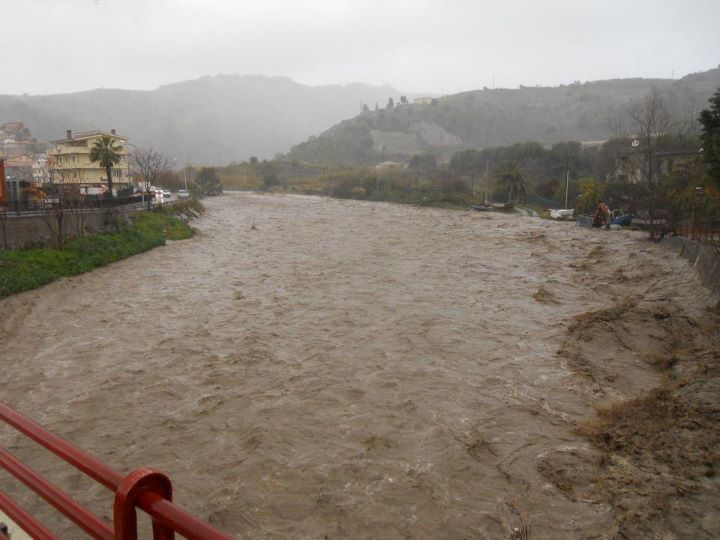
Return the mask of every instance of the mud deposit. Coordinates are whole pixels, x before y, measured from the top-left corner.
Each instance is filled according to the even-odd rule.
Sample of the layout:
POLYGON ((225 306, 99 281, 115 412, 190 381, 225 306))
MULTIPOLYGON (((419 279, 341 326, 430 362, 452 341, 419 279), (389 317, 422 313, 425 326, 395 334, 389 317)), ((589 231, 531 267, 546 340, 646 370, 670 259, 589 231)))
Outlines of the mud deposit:
MULTIPOLYGON (((657 365, 667 361, 688 338, 696 348, 706 347, 694 321, 703 316, 709 297, 681 259, 631 233, 592 231, 536 219, 307 197, 236 194, 210 200, 196 237, 0 302, 1 399, 124 472, 145 464, 167 472, 174 482, 178 503, 240 538, 508 538, 529 527, 533 538, 605 538, 624 533, 615 500, 597 487, 609 449, 594 444, 580 432, 598 408, 657 387, 665 377, 657 365)), ((109 519, 112 496, 4 428, 1 442, 109 519)), ((3 488, 40 512, 66 539, 80 535, 4 474, 3 488)), ((710 528, 718 520, 716 512, 699 499, 693 508, 710 528)))

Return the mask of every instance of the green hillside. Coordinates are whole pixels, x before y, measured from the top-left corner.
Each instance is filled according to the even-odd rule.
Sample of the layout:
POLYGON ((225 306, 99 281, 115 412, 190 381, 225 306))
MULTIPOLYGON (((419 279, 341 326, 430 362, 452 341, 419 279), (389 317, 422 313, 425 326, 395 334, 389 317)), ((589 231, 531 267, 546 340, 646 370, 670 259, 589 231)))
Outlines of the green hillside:
POLYGON ((429 152, 446 159, 457 151, 472 148, 486 148, 535 141, 548 145, 568 140, 587 141, 604 140, 623 133, 623 123, 629 104, 647 94, 652 85, 659 90, 669 110, 679 117, 696 117, 714 91, 720 86, 720 67, 709 71, 686 76, 681 79, 622 79, 573 84, 556 87, 522 87, 518 89, 484 89, 442 97, 429 104, 408 104, 364 113, 343 122, 291 149, 287 158, 320 163, 335 163, 349 165, 369 165, 387 160, 405 160, 413 154, 429 152))

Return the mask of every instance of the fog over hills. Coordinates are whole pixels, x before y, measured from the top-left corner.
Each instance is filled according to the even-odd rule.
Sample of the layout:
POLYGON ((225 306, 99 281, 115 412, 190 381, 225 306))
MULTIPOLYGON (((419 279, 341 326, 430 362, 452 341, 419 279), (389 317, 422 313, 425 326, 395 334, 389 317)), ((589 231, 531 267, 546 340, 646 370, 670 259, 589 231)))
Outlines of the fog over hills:
POLYGON ((152 146, 177 159, 180 165, 187 163, 225 164, 229 162, 246 160, 253 155, 263 158, 270 158, 313 135, 319 133, 340 121, 358 115, 362 102, 374 108, 376 101, 383 107, 391 96, 397 99, 401 93, 388 86, 377 87, 361 84, 308 86, 295 82, 288 78, 253 75, 220 75, 166 85, 150 91, 99 89, 78 93, 32 96, 0 95, 0 124, 9 121, 22 121, 39 141, 48 141, 64 137, 66 130, 80 131, 115 128, 138 146, 152 146))
POLYGON ((22 121, 40 142, 64 137, 66 128, 78 131, 115 128, 139 147, 153 146, 176 160, 178 167, 186 163, 219 165, 252 157, 269 158, 287 151, 287 157, 316 162, 367 165, 390 159, 406 159, 414 153, 431 152, 443 158, 465 148, 481 148, 531 141, 550 144, 568 140, 601 140, 613 136, 631 101, 643 97, 653 85, 660 91, 668 106, 677 115, 697 114, 720 84, 720 68, 675 79, 621 79, 564 85, 557 87, 522 87, 518 89, 484 89, 445 96, 430 104, 411 104, 417 94, 407 94, 410 104, 397 106, 401 93, 390 86, 348 85, 306 86, 288 78, 253 75, 219 75, 166 85, 150 91, 100 89, 78 93, 32 96, 0 96, 0 122, 22 121), (396 107, 385 109, 389 96, 394 98, 396 107), (371 110, 360 114, 361 104, 367 104, 371 110))
POLYGON ((288 154, 289 158, 318 162, 367 165, 387 160, 403 160, 416 153, 428 152, 446 158, 456 151, 471 148, 477 149, 533 141, 549 144, 565 141, 591 141, 604 140, 624 132, 622 124, 627 118, 629 104, 647 95, 653 85, 657 89, 669 111, 679 118, 696 118, 700 110, 708 106, 708 100, 720 84, 720 67, 705 72, 688 75, 680 79, 619 79, 564 85, 557 87, 522 87, 518 89, 485 89, 446 96, 438 99, 432 104, 412 104, 364 113, 345 121, 293 148, 288 154))

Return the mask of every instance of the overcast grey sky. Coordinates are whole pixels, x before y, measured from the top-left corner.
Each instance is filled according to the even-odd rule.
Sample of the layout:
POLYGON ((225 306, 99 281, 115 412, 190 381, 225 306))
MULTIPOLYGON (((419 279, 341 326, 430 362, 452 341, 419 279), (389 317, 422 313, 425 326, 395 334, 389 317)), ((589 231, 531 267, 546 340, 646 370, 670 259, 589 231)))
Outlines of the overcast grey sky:
POLYGON ((716 67, 720 62, 720 0, 433 0, 1 0, 3 25, 2 36, 3 60, 0 93, 58 93, 98 88, 152 89, 162 84, 221 73, 284 75, 309 85, 355 82, 389 84, 402 91, 448 93, 490 86, 509 87, 627 77, 672 77, 716 67))

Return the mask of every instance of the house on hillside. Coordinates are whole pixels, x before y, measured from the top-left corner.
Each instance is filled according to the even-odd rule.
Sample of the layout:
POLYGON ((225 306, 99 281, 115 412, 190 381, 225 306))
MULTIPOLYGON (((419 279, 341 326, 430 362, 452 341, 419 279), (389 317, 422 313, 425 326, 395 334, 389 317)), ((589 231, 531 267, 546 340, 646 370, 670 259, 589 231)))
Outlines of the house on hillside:
MULTIPOLYGON (((616 157, 615 162, 615 176, 618 180, 635 184, 644 183, 647 179, 649 169, 646 155, 641 152, 616 157)), ((684 166, 698 157, 697 151, 679 150, 677 151, 666 151, 658 152, 654 155, 653 176, 656 181, 669 175, 679 167, 684 166)))
POLYGON ((375 165, 374 169, 376 173, 389 173, 402 170, 404 168, 403 164, 397 162, 391 161, 386 161, 375 165))
POLYGON ((28 128, 26 128, 22 122, 6 122, 0 126, 0 154, 7 158, 16 157, 23 155, 31 155, 37 151, 38 145, 36 139, 32 137, 28 128))
POLYGON ((11 200, 16 200, 20 198, 23 189, 31 185, 33 176, 32 166, 33 162, 32 158, 24 155, 14 157, 5 159, 5 173, 8 197, 11 200))
POLYGON ((127 148, 127 138, 117 135, 113 128, 110 132, 99 130, 74 134, 69 129, 66 133, 66 138, 52 141, 53 148, 48 150, 49 174, 50 182, 58 184, 77 184, 83 194, 98 194, 107 190, 107 177, 105 168, 98 163, 90 161, 90 153, 94 144, 104 136, 111 137, 114 144, 120 148, 118 152, 121 158, 120 162, 112 169, 113 190, 119 190, 131 184, 132 178, 129 167, 129 158, 130 154, 127 148))

